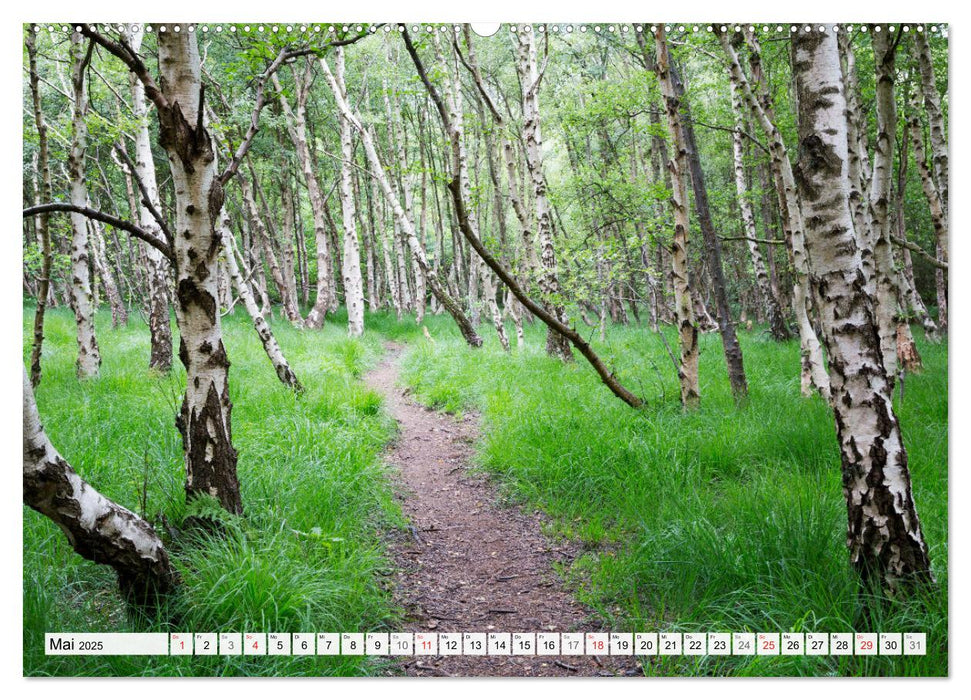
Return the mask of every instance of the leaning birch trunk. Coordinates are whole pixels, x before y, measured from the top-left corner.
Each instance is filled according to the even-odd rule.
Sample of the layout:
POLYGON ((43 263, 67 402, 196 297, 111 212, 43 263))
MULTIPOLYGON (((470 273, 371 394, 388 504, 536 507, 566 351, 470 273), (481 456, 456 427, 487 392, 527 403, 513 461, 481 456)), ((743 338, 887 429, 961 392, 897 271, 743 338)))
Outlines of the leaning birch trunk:
MULTIPOLYGON (((823 359, 822 348, 808 315, 808 300, 807 295, 808 269, 803 238, 803 220, 790 162, 782 136, 775 124, 769 109, 770 98, 765 89, 760 90, 763 102, 756 98, 751 85, 742 70, 736 53, 726 33, 719 33, 719 39, 728 58, 731 79, 739 87, 743 99, 769 139, 770 161, 787 240, 792 258, 794 276, 792 300, 800 338, 801 364, 801 388, 803 396, 810 396, 814 386, 824 398, 829 399, 829 382, 823 359)), ((750 42, 756 45, 754 35, 750 35, 750 42)))
MULTIPOLYGON (((569 319, 564 307, 558 274, 555 249, 553 240, 552 221, 547 195, 546 181, 543 172, 542 138, 540 123, 539 89, 541 77, 538 69, 535 43, 532 30, 518 33, 517 48, 519 56, 518 68, 522 84, 523 124, 523 137, 525 144, 526 164, 533 191, 537 237, 540 247, 540 261, 539 286, 548 310, 562 325, 569 325, 569 319)), ((572 361, 573 357, 569 340, 548 327, 546 352, 565 361, 572 361)))
POLYGON ((203 123, 201 98, 200 58, 195 33, 167 31, 157 33, 163 105, 158 108, 160 142, 168 154, 176 198, 175 242, 176 312, 181 337, 179 355, 187 371, 186 387, 177 423, 183 439, 187 498, 206 495, 216 498, 226 510, 241 514, 243 509, 237 474, 237 453, 231 441, 231 404, 228 380, 229 362, 223 342, 217 296, 216 266, 221 245, 217 219, 225 196, 215 169, 214 143, 203 123))
POLYGON ((732 103, 737 127, 733 133, 734 175, 739 204, 749 251, 757 282, 759 294, 765 315, 769 321, 771 336, 777 340, 788 340, 790 336, 781 308, 771 286, 767 269, 757 240, 757 229, 745 179, 744 149, 742 131, 744 127, 743 108, 738 86, 731 80, 732 103))
MULTIPOLYGON (((872 167, 869 205, 872 230, 870 237, 873 247, 875 282, 872 287, 875 291, 875 313, 884 365, 891 384, 895 379, 898 368, 897 343, 898 310, 894 268, 890 240, 890 221, 889 212, 897 119, 894 93, 895 43, 891 43, 886 31, 871 31, 876 77, 876 102, 877 134, 872 167)), ((857 238, 865 238, 858 233, 857 238)))
MULTIPOLYGON (((36 218, 37 237, 42 259, 34 319, 30 369, 31 385, 38 386, 41 379, 41 360, 44 335, 44 319, 51 287, 50 282, 52 263, 52 256, 49 219, 47 214, 42 214, 36 218)), ((28 51, 30 83, 35 124, 38 136, 38 204, 51 201, 51 180, 46 119, 43 114, 38 72, 36 62, 36 35, 33 25, 27 28, 26 46, 28 51)))
POLYGON ((39 416, 32 387, 24 370, 23 377, 23 500, 25 504, 53 521, 64 533, 75 552, 93 562, 110 566, 117 572, 120 590, 130 602, 141 605, 152 604, 156 596, 172 590, 177 582, 177 575, 170 562, 163 544, 151 525, 136 514, 104 497, 82 479, 53 447, 45 432, 39 416))
POLYGON ((378 181, 393 212, 395 219, 402 230, 415 262, 423 273, 430 289, 438 300, 454 319, 467 343, 472 347, 481 347, 482 341, 475 329, 470 323, 459 305, 448 295, 439 279, 430 268, 413 226, 394 192, 369 132, 352 112, 333 75, 325 58, 321 57, 320 65, 333 93, 340 113, 360 135, 371 167, 371 173, 378 181))
MULTIPOLYGON (((168 264, 161 252, 152 246, 142 243, 139 247, 146 263, 149 294, 149 305, 150 354, 149 367, 163 373, 168 373, 172 366, 173 342, 169 313, 169 281, 168 264)), ((141 181, 155 210, 161 212, 154 161, 151 148, 144 86, 138 78, 130 75, 133 114, 139 123, 135 136, 135 174, 141 181)), ((140 202, 138 217, 140 227, 154 234, 160 239, 164 239, 158 223, 146 205, 140 202)), ((129 40, 136 53, 140 48, 145 32, 132 32, 129 40)))
MULTIPOLYGON (((352 178, 353 149, 350 124, 345 117, 340 116, 340 136, 342 156, 340 179, 340 193, 344 228, 343 249, 343 272, 345 299, 348 317, 348 332, 351 337, 359 337, 364 331, 364 296, 360 265, 360 253, 356 225, 356 214, 352 178)), ((342 95, 346 100, 346 87, 344 81, 345 64, 343 47, 336 47, 336 83, 342 95)))
POLYGON ((669 54, 664 28, 658 27, 656 39, 657 53, 656 69, 665 103, 665 113, 675 153, 668 163, 673 189, 671 203, 675 225, 671 252, 677 324, 679 329, 680 347, 679 379, 682 405, 686 408, 694 408, 700 403, 698 329, 694 314, 689 286, 687 258, 687 238, 689 229, 687 179, 687 156, 680 121, 680 104, 672 83, 669 68, 669 54))
MULTIPOLYGON (((95 333, 94 320, 95 306, 89 266, 91 250, 86 216, 73 211, 70 216, 73 232, 71 246, 72 297, 77 329, 78 354, 76 366, 78 377, 82 379, 98 377, 101 361, 100 352, 95 333)), ((68 165, 71 204, 85 208, 88 204, 84 165, 87 133, 85 118, 88 110, 88 100, 85 76, 90 61, 93 45, 84 39, 79 32, 71 32, 71 44, 73 100, 72 129, 68 165)))
POLYGON ((282 352, 269 325, 261 313, 247 280, 251 276, 241 255, 238 262, 234 236, 230 226, 230 218, 223 207, 219 216, 220 231, 228 273, 252 321, 266 353, 271 362, 278 377, 282 383, 298 392, 302 392, 303 388, 282 352))
POLYGON ((841 452, 844 495, 847 503, 849 557, 867 587, 879 588, 890 595, 908 583, 933 580, 928 553, 913 498, 906 452, 892 402, 892 381, 883 364, 871 298, 863 278, 861 255, 849 207, 848 154, 845 105, 835 33, 814 31, 793 34, 793 69, 799 105, 799 152, 798 183, 808 225, 805 232, 809 256, 811 284, 816 293, 827 352, 837 435, 841 452))

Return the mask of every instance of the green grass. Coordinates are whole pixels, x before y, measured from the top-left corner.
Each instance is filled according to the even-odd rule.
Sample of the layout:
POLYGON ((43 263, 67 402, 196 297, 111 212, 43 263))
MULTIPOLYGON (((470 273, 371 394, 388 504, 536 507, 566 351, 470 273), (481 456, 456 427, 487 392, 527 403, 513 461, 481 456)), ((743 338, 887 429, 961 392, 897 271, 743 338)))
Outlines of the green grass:
MULTIPOLYGON (((308 390, 299 398, 279 383, 245 314, 223 318, 230 368, 234 444, 239 452, 239 476, 246 513, 228 525, 226 536, 170 542, 170 552, 184 583, 165 609, 152 620, 131 619, 117 593, 113 572, 75 556, 56 525, 24 507, 24 674, 29 675, 360 675, 382 673, 380 664, 357 657, 46 657, 43 652, 44 631, 127 631, 372 631, 397 629, 398 616, 385 585, 389 566, 382 542, 382 531, 403 523, 379 454, 396 429, 383 411, 381 397, 364 386, 359 377, 383 353, 381 336, 373 332, 351 341, 340 323, 329 324, 324 330, 299 332, 280 322, 274 324, 278 341, 308 390)), ((111 329, 107 312, 97 314, 97 327, 103 362, 100 380, 79 383, 74 374, 75 347, 73 315, 62 309, 48 312, 42 383, 37 392, 39 410, 51 440, 82 477, 107 496, 140 513, 143 487, 147 481, 147 516, 158 526, 161 515, 177 527, 185 513, 181 441, 173 422, 185 376, 179 362, 169 377, 148 372, 148 330, 136 317, 127 328, 111 329)), ((29 353, 29 328, 34 309, 25 306, 25 353, 29 353)))
MULTIPOLYGON (((702 338, 700 410, 686 415, 680 408, 676 373, 657 335, 642 327, 611 327, 605 344, 595 344, 629 387, 649 400, 644 411, 632 410, 609 393, 583 359, 567 366, 544 356, 544 329, 528 328, 526 348, 503 354, 493 333, 484 328, 485 348, 473 351, 452 336, 432 344, 419 340, 406 359, 404 379, 422 402, 446 410, 478 409, 483 422, 477 457, 509 498, 553 515, 553 534, 581 542, 585 552, 565 574, 580 596, 612 629, 692 631, 865 631, 855 577, 845 547, 845 515, 833 418, 823 400, 800 397, 797 341, 779 345, 760 332, 741 333, 750 390, 749 402, 737 408, 731 396, 717 333, 702 338)), ((947 347, 918 341, 926 370, 906 380, 904 400, 898 402, 918 507, 940 588, 910 600, 886 604, 871 625, 874 631, 927 632, 929 651, 926 657, 726 657, 672 658, 648 667, 648 673, 663 675, 947 675, 947 347)))
MULTIPOLYGON (((569 367, 545 357, 542 328, 527 326, 527 348, 504 354, 491 328, 483 324, 484 348, 468 350, 448 317, 426 317, 434 343, 425 340, 411 319, 369 313, 363 339, 348 340, 340 315, 322 331, 297 331, 277 321, 276 335, 307 391, 298 398, 279 384, 245 314, 224 317, 245 517, 229 522, 226 536, 175 542, 169 548, 185 584, 154 620, 131 619, 117 593, 112 572, 77 557, 52 522, 24 508, 24 672, 29 675, 363 675, 386 672, 380 663, 359 657, 46 657, 41 650, 45 631, 367 631, 396 629, 400 618, 392 604, 383 533, 402 523, 379 452, 395 432, 378 395, 364 387, 359 378, 380 356, 384 340, 410 343, 403 378, 421 401, 448 411, 478 410, 483 422, 477 458, 509 500, 541 508, 552 516, 551 534, 582 543, 583 554, 564 575, 579 596, 613 629, 705 631, 862 631, 856 580, 847 560, 838 453, 831 414, 823 401, 799 396, 797 342, 779 345, 758 331, 741 335, 752 396, 742 408, 732 402, 718 335, 702 336, 702 409, 689 415, 681 411, 675 372, 657 335, 640 327, 613 327, 598 348, 630 387, 649 400, 646 410, 634 411, 612 396, 582 359, 569 367)), ((139 512, 147 479, 147 516, 178 524, 185 513, 180 439, 173 424, 185 375, 179 366, 167 378, 148 373, 148 331, 137 318, 125 329, 111 329, 107 311, 96 318, 104 362, 101 380, 79 383, 74 376, 74 317, 59 309, 49 313, 39 409, 52 441, 83 477, 108 496, 139 512)), ((907 379, 904 401, 897 403, 910 458, 915 496, 940 587, 912 600, 888 603, 870 625, 877 630, 927 632, 929 651, 926 657, 678 657, 647 666, 650 675, 947 675, 947 350, 918 340, 926 370, 907 379)), ((24 307, 25 354, 28 350, 32 308, 24 307)))

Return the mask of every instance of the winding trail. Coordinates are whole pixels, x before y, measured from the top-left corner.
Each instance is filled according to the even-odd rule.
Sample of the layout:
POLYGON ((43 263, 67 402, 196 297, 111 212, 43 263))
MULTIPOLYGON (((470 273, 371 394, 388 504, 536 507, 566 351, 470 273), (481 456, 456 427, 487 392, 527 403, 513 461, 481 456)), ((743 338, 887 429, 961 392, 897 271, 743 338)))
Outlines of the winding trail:
MULTIPOLYGON (((476 418, 467 414, 462 420, 430 410, 408 399, 397 383, 403 346, 388 344, 389 355, 366 379, 369 386, 385 395, 389 412, 399 424, 400 434, 386 456, 400 476, 398 495, 412 530, 395 537, 391 547, 395 562, 395 598, 406 612, 404 631, 487 632, 599 631, 589 611, 574 600, 552 569, 555 563, 569 564, 577 553, 567 545, 555 546, 541 532, 542 516, 499 505, 497 493, 486 477, 468 471, 477 429, 476 418)), ((561 656, 404 656, 401 671, 411 676, 554 676, 641 675, 634 657, 561 656)))

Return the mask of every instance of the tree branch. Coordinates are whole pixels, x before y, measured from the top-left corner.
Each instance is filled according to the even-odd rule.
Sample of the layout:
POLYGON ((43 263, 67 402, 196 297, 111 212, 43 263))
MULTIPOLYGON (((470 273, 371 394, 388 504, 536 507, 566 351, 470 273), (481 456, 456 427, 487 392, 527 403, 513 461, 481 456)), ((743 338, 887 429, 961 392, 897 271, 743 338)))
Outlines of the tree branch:
POLYGON ((919 246, 904 239, 898 236, 891 235, 892 242, 911 251, 916 253, 922 257, 933 266, 943 270, 948 270, 948 264, 939 260, 924 250, 919 246))
POLYGON ((78 206, 73 204, 56 202, 33 206, 23 209, 23 218, 46 213, 59 212, 78 213, 90 219, 99 221, 125 231, 157 249, 169 260, 174 263, 174 255, 170 246, 165 242, 160 240, 153 234, 129 222, 109 214, 87 207, 78 206))

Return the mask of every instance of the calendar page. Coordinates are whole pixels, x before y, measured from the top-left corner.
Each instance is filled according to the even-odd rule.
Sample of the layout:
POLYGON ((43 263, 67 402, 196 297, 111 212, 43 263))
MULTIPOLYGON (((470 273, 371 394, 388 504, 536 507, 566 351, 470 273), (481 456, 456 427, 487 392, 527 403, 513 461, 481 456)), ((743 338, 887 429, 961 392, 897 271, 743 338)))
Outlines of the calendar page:
POLYGON ((910 23, 767 22, 740 12, 734 22, 495 22, 387 21, 35 22, 22 25, 23 676, 64 677, 939 677, 949 675, 948 420, 949 384, 949 26, 915 6, 910 23))

